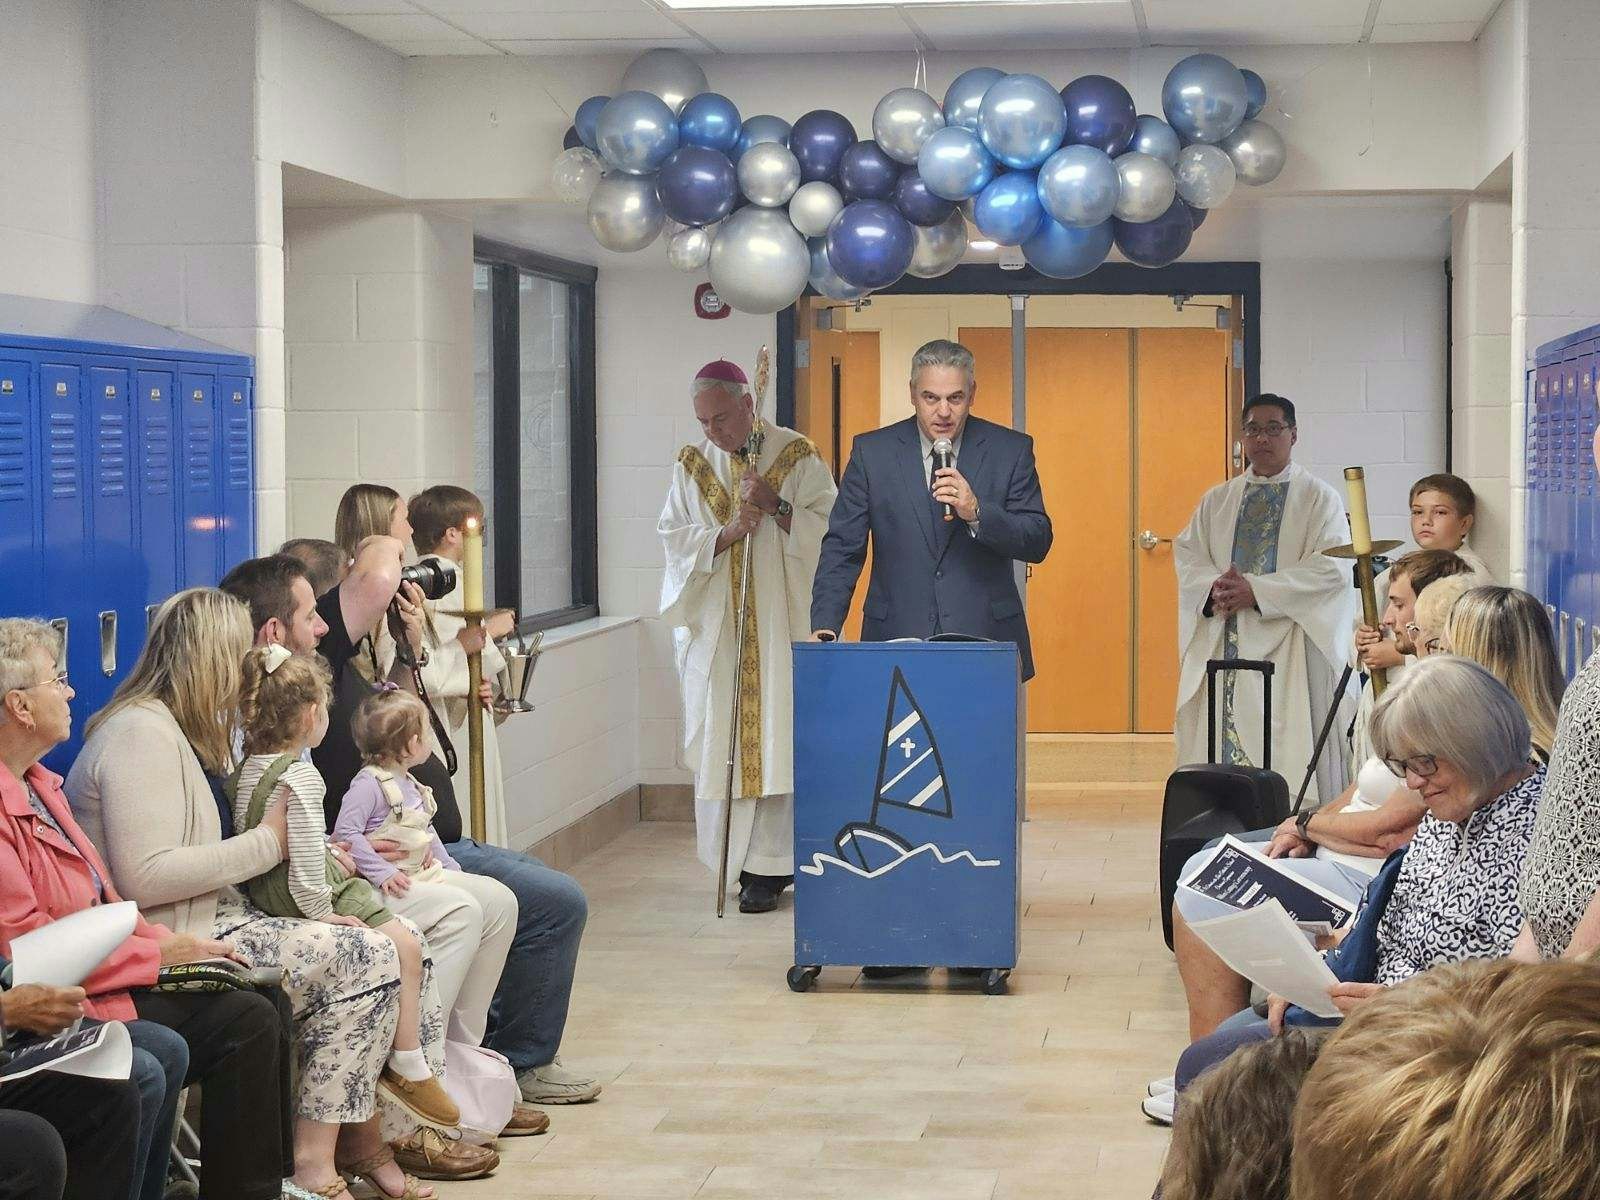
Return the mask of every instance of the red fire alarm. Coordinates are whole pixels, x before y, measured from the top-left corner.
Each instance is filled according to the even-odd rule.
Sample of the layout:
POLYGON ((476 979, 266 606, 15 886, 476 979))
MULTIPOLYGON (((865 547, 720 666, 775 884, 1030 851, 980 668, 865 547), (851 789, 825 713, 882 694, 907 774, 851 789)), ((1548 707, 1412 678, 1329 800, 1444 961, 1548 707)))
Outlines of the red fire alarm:
POLYGON ((695 292, 694 305, 696 315, 703 319, 713 320, 727 318, 732 311, 717 293, 710 282, 699 284, 695 292))

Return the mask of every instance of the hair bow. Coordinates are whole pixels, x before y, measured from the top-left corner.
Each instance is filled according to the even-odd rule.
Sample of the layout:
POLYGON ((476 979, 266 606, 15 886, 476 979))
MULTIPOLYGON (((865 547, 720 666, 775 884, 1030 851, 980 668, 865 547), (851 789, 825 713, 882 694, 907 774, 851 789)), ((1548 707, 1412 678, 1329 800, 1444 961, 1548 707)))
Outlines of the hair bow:
POLYGON ((292 657, 292 652, 286 647, 281 644, 273 643, 262 648, 263 665, 265 673, 269 675, 273 673, 285 662, 292 657))
POLYGON ((377 686, 378 692, 383 693, 394 692, 400 690, 398 684, 391 680, 386 680, 377 686))

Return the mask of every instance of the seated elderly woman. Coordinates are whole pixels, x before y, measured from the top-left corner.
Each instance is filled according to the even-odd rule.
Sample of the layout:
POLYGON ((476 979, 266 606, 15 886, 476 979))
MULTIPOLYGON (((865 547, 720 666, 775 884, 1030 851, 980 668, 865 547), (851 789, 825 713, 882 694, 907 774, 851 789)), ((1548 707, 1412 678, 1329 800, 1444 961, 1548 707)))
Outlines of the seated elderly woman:
MULTIPOLYGON (((432 1194, 396 1166, 375 1115, 378 1081, 398 1022, 399 976, 395 943, 370 929, 267 916, 247 904, 231 886, 261 874, 283 859, 283 841, 267 823, 223 842, 218 812, 205 771, 227 774, 238 720, 243 660, 252 640, 248 611, 242 603, 216 589, 196 588, 176 594, 159 609, 138 661, 106 707, 89 723, 86 743, 69 775, 66 789, 82 827, 105 855, 117 885, 151 917, 199 939, 228 939, 245 959, 259 966, 281 966, 295 1017, 298 1100, 294 1137, 295 1183, 330 1200, 349 1200, 336 1168, 366 1177, 384 1196, 413 1198, 432 1194)), ((493 1168, 494 1152, 442 1139, 426 1129, 400 1148, 432 1160, 436 1169, 473 1177, 493 1168)), ((423 1045, 435 1072, 442 1070, 442 1023, 429 969, 424 979, 423 1045)))
MULTIPOLYGON (((1510 952, 1524 923, 1515 888, 1532 835, 1546 769, 1532 758, 1527 717, 1513 693, 1480 665, 1455 656, 1432 656, 1414 665, 1374 710, 1371 735, 1378 754, 1428 808, 1401 862, 1385 907, 1357 918, 1374 929, 1375 965, 1372 979, 1341 982, 1330 991, 1334 1003, 1344 1014, 1387 987, 1438 965, 1470 959, 1503 957, 1510 952)), ((1266 1038, 1282 1021, 1287 1002, 1272 996, 1265 1020, 1246 1007, 1186 1050, 1176 1073, 1177 1090, 1244 1042, 1266 1038)))
MULTIPOLYGON (((146 1116, 136 1165, 140 1200, 160 1200, 165 1187, 168 1145, 174 1128, 179 1094, 186 1084, 201 1083, 207 1098, 201 1118, 206 1147, 204 1182, 209 1194, 258 1200, 280 1196, 283 1177, 292 1172, 287 1100, 290 1083, 285 1022, 273 998, 250 989, 218 993, 152 993, 160 967, 230 954, 230 946, 139 920, 130 936, 83 981, 88 1017, 126 1022, 140 1058, 153 1057, 163 1065, 154 1110, 146 1116)), ((49 625, 32 619, 0 619, 0 954, 8 954, 14 938, 90 906, 121 901, 100 855, 73 818, 59 779, 38 761, 70 735, 72 689, 56 669, 61 637, 49 625)))

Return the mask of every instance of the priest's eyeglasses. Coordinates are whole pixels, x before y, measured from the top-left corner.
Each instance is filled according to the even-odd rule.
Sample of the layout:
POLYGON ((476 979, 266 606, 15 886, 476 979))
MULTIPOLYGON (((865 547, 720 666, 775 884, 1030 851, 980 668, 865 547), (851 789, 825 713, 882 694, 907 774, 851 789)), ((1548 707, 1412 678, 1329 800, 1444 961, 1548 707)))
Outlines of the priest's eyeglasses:
POLYGON ((1246 438, 1259 439, 1276 439, 1293 426, 1280 422, 1272 422, 1264 425, 1249 423, 1242 426, 1242 433, 1246 438))
POLYGON ((1431 754, 1421 754, 1403 758, 1386 758, 1382 761, 1396 777, 1404 779, 1408 772, 1420 778, 1428 778, 1435 774, 1438 768, 1437 758, 1431 754))

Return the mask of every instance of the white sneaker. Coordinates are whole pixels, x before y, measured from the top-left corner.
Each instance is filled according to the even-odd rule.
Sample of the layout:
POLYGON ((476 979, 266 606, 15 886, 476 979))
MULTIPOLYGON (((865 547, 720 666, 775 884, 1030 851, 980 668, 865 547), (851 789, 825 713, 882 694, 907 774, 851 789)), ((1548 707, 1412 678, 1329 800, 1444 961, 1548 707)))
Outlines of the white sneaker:
POLYGON ((1141 1103, 1141 1110, 1147 1118, 1160 1125, 1172 1126, 1174 1119, 1176 1092, 1158 1096, 1148 1096, 1141 1103))
POLYGON ((574 1104, 592 1101, 600 1094, 601 1086, 597 1081, 566 1070, 558 1057, 550 1063, 521 1072, 517 1078, 523 1100, 534 1105, 574 1104))
POLYGON ((1147 1086, 1147 1096, 1154 1097, 1176 1093, 1175 1076, 1169 1076, 1164 1078, 1151 1081, 1147 1086))

